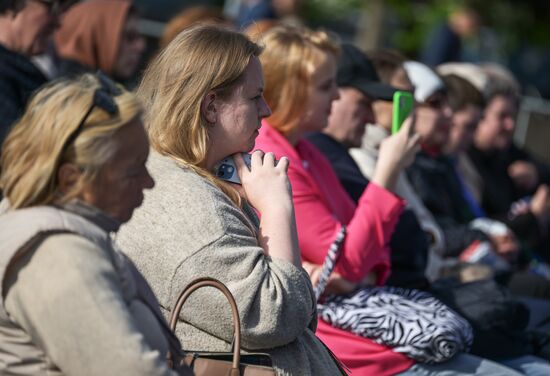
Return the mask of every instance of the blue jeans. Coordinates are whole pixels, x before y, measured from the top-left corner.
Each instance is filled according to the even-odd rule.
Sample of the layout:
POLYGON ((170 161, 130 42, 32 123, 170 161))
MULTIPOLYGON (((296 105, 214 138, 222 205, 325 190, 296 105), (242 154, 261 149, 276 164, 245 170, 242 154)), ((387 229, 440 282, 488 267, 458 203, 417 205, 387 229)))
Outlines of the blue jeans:
POLYGON ((399 376, 484 376, 488 375, 495 376, 518 376, 524 374, 492 361, 469 354, 461 353, 446 362, 437 364, 425 364, 417 363, 407 370, 399 374, 399 376))
POLYGON ((518 371, 525 375, 536 376, 543 376, 550 375, 550 362, 538 357, 530 355, 527 355, 516 358, 504 360, 500 360, 499 363, 518 371))

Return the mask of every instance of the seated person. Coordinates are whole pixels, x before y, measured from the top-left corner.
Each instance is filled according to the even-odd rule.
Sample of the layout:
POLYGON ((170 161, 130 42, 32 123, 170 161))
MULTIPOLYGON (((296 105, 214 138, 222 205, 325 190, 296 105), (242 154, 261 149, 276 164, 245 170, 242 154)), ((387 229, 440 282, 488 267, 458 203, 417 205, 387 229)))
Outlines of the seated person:
MULTIPOLYGON (((241 319, 242 346, 247 352, 268 352, 279 375, 337 375, 341 373, 335 360, 315 335, 317 323, 315 297, 308 274, 302 270, 294 220, 294 210, 287 173, 288 159, 282 158, 276 165, 273 153, 253 152, 250 171, 240 155, 253 150, 262 118, 269 116, 271 112, 263 97, 264 81, 259 57, 262 49, 242 34, 215 26, 201 26, 188 29, 177 35, 149 66, 137 91, 146 103, 146 124, 153 150, 147 165, 156 183, 130 222, 120 230, 117 240, 150 282, 160 301, 165 313, 183 288, 198 277, 214 277, 226 285, 235 298, 241 319), (215 172, 215 165, 232 155, 242 186, 222 181, 215 172)), ((215 290, 203 289, 195 293, 181 312, 177 333, 188 349, 207 351, 229 351, 233 337, 232 321, 224 296, 215 290)))
MULTIPOLYGON (((550 216, 550 193, 547 185, 550 181, 550 167, 538 161, 513 143, 513 136, 519 103, 519 96, 516 86, 502 78, 488 75, 488 83, 486 89, 487 104, 483 117, 476 130, 472 144, 467 153, 470 160, 482 182, 480 205, 487 215, 501 220, 509 225, 524 244, 532 249, 538 250, 541 257, 549 261, 548 247, 550 241, 548 235, 550 216), (513 203, 526 196, 532 196, 528 203, 523 203, 519 209, 511 211, 513 203)), ((465 181, 469 184, 469 176, 465 175, 465 181)))
POLYGON ((0 373, 4 375, 155 375, 172 376, 193 374, 187 367, 176 372, 167 368, 166 353, 182 356, 181 345, 165 323, 153 293, 143 277, 135 267, 111 242, 111 237, 132 215, 143 199, 143 190, 152 188, 154 183, 145 166, 149 151, 149 143, 141 120, 142 106, 134 95, 111 82, 104 76, 93 76, 88 74, 77 79, 52 82, 34 95, 23 116, 16 124, 7 138, 2 151, 0 185, 6 197, 2 203, 1 228, 0 279, 2 290, 0 297, 0 373))
POLYGON ((443 88, 443 84, 434 71, 419 63, 412 62, 405 65, 412 82, 416 84, 415 96, 418 102, 423 102, 417 109, 418 119, 422 116, 434 116, 434 121, 430 127, 425 127, 427 123, 417 122, 417 131, 423 135, 423 148, 407 171, 409 179, 426 206, 435 216, 442 228, 446 228, 446 234, 454 232, 460 235, 455 237, 447 236, 448 244, 454 239, 456 244, 454 248, 448 247, 448 257, 460 257, 467 260, 481 259, 501 274, 502 282, 516 294, 548 299, 549 281, 543 277, 518 270, 516 263, 519 250, 519 246, 507 229, 494 231, 490 226, 479 225, 479 221, 470 222, 477 217, 464 197, 461 184, 451 161, 442 151, 448 137, 452 113, 449 106, 440 101, 446 98, 443 91, 429 91, 426 82, 440 82, 437 87, 443 88), (493 250, 498 257, 493 257, 493 250))
MULTIPOLYGON (((418 102, 417 111, 417 131, 421 134, 423 149, 417 156, 414 163, 407 170, 409 180, 426 206, 436 218, 441 227, 445 229, 446 243, 445 257, 457 257, 471 251, 468 247, 502 246, 494 250, 502 257, 507 258, 509 262, 514 262, 518 251, 517 244, 501 241, 500 237, 509 237, 508 233, 495 235, 471 227, 470 222, 475 219, 476 215, 466 201, 463 195, 460 184, 450 160, 443 152, 443 147, 448 143, 452 112, 447 103, 447 97, 444 84, 437 74, 425 65, 415 62, 406 62, 405 67, 411 80, 415 86, 415 98, 418 102)), ((493 266, 498 269, 508 269, 497 257, 493 266)))

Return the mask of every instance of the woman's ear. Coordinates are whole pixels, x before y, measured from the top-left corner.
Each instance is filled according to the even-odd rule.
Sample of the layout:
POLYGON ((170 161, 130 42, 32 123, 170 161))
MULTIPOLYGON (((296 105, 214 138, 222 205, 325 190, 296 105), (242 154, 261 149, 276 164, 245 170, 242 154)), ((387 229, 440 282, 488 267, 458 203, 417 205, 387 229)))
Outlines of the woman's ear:
POLYGON ((216 101, 217 97, 215 92, 211 91, 206 94, 201 103, 201 114, 206 121, 211 124, 216 123, 217 117, 216 101))
POLYGON ((57 176, 59 184, 59 190, 64 194, 68 193, 77 183, 82 173, 80 169, 76 165, 72 163, 63 163, 60 167, 57 173, 57 176))

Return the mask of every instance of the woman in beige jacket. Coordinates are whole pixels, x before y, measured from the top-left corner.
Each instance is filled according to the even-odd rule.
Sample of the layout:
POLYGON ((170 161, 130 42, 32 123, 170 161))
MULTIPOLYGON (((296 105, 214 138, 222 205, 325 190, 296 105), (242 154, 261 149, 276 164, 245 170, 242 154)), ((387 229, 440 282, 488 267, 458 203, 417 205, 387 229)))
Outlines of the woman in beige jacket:
MULTIPOLYGON (((226 284, 236 299, 242 323, 242 344, 245 351, 268 352, 279 375, 337 375, 341 372, 327 350, 314 334, 316 326, 316 303, 309 277, 301 267, 290 188, 287 176, 288 159, 282 158, 276 163, 272 153, 255 152, 252 156, 251 167, 247 168, 240 153, 252 151, 263 118, 271 114, 263 96, 263 75, 258 56, 262 49, 241 34, 212 26, 204 26, 183 31, 166 47, 148 68, 138 91, 146 105, 146 124, 153 150, 148 166, 157 185, 146 194, 144 203, 116 238, 151 284, 166 312, 182 289, 197 277, 214 277, 226 284), (214 174, 216 164, 232 154, 242 185, 226 184, 214 174), (262 215, 260 221, 252 207, 262 215)), ((233 333, 228 304, 218 291, 197 291, 183 310, 178 328, 185 350, 229 351, 233 333)))
MULTIPOLYGON (((38 92, 31 101, 27 110, 8 136, 2 148, 0 185, 6 198, 0 216, 0 287, 0 375, 177 375, 166 364, 166 352, 170 350, 177 353, 181 348, 164 321, 153 293, 133 264, 114 247, 110 237, 141 203, 144 189, 152 188, 154 183, 145 166, 150 147, 141 120, 141 107, 136 97, 99 74, 54 83, 38 92)), ((191 374, 190 370, 181 369, 179 374, 191 374)))

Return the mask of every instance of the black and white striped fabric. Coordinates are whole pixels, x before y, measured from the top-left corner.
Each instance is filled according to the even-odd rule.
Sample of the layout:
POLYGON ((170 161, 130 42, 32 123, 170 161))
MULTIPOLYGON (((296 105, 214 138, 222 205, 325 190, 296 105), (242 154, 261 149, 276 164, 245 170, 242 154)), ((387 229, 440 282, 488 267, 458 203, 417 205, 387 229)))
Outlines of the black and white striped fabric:
POLYGON ((346 232, 346 227, 342 226, 337 235, 335 239, 330 246, 322 268, 319 280, 314 290, 317 302, 319 300, 327 285, 330 275, 334 269, 339 255, 339 251, 342 244, 345 238, 346 232))
POLYGON ((330 248, 323 266, 319 282, 316 287, 317 305, 320 318, 333 326, 373 340, 422 363, 439 363, 449 359, 459 352, 467 351, 473 342, 473 331, 468 322, 433 296, 423 291, 385 286, 362 288, 348 296, 327 296, 319 299, 337 262, 341 245, 345 237, 346 230, 343 226, 330 248))

